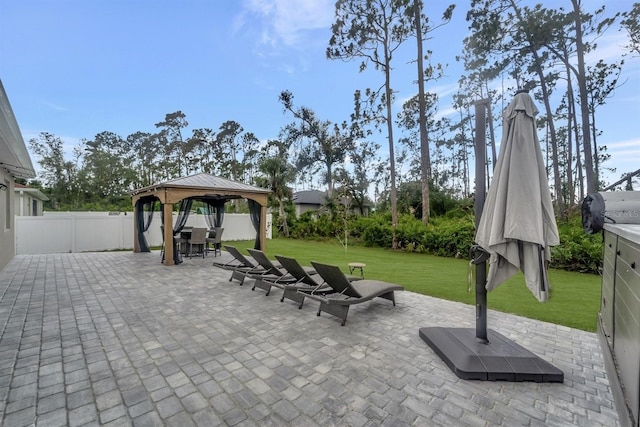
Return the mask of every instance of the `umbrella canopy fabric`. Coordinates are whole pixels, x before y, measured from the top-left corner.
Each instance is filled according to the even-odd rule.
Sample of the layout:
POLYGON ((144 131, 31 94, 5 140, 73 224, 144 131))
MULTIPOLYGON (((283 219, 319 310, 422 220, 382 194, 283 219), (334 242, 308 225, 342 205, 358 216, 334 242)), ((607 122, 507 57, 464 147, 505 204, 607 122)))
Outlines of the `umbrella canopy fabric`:
POLYGON ((489 253, 490 266, 486 287, 487 291, 491 291, 521 269, 525 276, 526 285, 539 301, 546 301, 549 296, 549 284, 546 272, 546 261, 550 260, 550 246, 559 245, 559 239, 546 172, 536 130, 535 117, 538 111, 528 93, 523 92, 516 94, 503 116, 503 133, 500 152, 486 199, 476 235, 476 243, 489 253))

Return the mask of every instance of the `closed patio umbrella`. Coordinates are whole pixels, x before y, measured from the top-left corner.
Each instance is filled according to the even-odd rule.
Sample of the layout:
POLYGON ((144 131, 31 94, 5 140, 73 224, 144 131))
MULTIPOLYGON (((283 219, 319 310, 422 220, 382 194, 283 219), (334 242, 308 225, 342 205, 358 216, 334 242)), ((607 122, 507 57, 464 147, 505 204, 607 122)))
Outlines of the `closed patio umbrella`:
POLYGON ((491 99, 482 99, 475 102, 476 118, 475 152, 476 156, 476 195, 475 206, 477 233, 476 243, 470 252, 476 271, 476 328, 450 328, 435 326, 420 328, 419 335, 459 377, 464 379, 551 382, 564 382, 563 372, 520 345, 496 331, 487 329, 487 290, 494 288, 520 269, 524 271, 528 286, 540 301, 548 298, 548 285, 544 260, 549 254, 548 246, 559 241, 534 121, 536 109, 527 93, 518 93, 505 112, 501 150, 490 189, 485 199, 486 112, 491 99), (487 281, 486 266, 486 254, 490 257, 490 273, 487 281))
POLYGON ((500 151, 476 234, 476 243, 489 253, 490 266, 486 286, 487 291, 491 291, 520 270, 524 273, 526 285, 539 301, 546 301, 549 296, 549 283, 546 272, 546 261, 550 260, 550 246, 559 245, 559 239, 546 172, 536 130, 535 117, 538 112, 529 94, 519 90, 503 115, 503 134, 500 151))

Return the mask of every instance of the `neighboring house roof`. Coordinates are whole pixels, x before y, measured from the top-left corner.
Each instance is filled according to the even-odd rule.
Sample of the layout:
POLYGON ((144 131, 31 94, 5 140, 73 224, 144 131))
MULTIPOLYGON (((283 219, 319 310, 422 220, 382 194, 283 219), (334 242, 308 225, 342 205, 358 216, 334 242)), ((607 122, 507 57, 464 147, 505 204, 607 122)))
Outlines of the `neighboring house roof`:
POLYGON ((23 139, 8 98, 0 79, 0 166, 15 178, 21 178, 25 179, 32 178, 36 176, 34 168, 26 146, 23 139))
MULTIPOLYGON (((316 205, 321 206, 326 204, 327 197, 327 193, 323 191, 315 190, 302 190, 304 191, 299 191, 293 194, 293 198, 292 200, 295 205, 316 205)), ((374 205, 367 200, 363 203, 365 207, 370 207, 374 205)), ((344 197, 342 200, 345 201, 344 197)))
POLYGON ((301 204, 322 205, 325 203, 326 197, 326 193, 322 191, 316 190, 302 190, 304 191, 299 191, 293 194, 293 200, 292 198, 294 204, 301 204))
POLYGON ((20 184, 16 183, 15 186, 14 191, 17 192, 23 191, 21 192, 29 193, 32 198, 43 201, 47 201, 50 199, 38 189, 37 188, 33 188, 20 184))

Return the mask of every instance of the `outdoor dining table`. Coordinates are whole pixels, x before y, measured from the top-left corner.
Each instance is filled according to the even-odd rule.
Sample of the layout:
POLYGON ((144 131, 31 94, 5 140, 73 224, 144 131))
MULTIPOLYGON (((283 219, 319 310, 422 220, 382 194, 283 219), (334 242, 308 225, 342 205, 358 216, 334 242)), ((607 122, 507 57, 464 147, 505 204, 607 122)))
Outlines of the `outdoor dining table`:
POLYGON ((193 228, 193 227, 190 226, 188 227, 185 226, 180 232, 180 237, 188 240, 189 238, 190 240, 193 228))
MULTIPOLYGON (((192 233, 193 228, 192 226, 186 227, 186 226, 180 231, 180 236, 184 238, 190 238, 192 233)), ((215 229, 208 229, 207 233, 208 236, 213 237, 215 236, 215 229)))

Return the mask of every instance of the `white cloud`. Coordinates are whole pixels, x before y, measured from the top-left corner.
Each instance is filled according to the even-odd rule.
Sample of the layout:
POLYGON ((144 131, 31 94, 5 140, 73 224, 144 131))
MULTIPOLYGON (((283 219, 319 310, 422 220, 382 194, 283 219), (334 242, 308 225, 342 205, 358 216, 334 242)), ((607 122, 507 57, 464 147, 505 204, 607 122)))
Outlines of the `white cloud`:
POLYGON ((613 167, 617 171, 614 173, 609 173, 609 179, 614 180, 620 179, 622 174, 631 172, 637 170, 640 157, 640 137, 635 138, 604 143, 607 147, 607 153, 611 155, 611 159, 605 163, 605 167, 613 167))
POLYGON ((436 120, 456 114, 460 113, 458 112, 460 111, 453 107, 449 107, 444 109, 439 109, 435 116, 436 120))
POLYGON ((430 87, 428 86, 426 90, 432 93, 436 93, 440 99, 442 99, 457 92, 460 86, 456 81, 451 83, 437 85, 430 87))
POLYGON ((41 103, 45 106, 51 109, 58 111, 67 111, 67 108, 64 107, 45 100, 41 101, 41 103))
POLYGON ((242 3, 244 9, 241 16, 237 17, 233 27, 237 29, 245 25, 250 21, 257 20, 260 30, 260 44, 275 45, 281 43, 288 46, 296 46, 303 42, 305 32, 329 27, 333 21, 334 5, 333 0, 246 0, 242 3))
MULTIPOLYGON (((609 150, 616 150, 617 153, 622 153, 622 151, 617 151, 617 150, 631 147, 635 148, 640 147, 640 137, 638 138, 628 140, 611 142, 606 144, 609 150)), ((634 151, 624 151, 627 152, 633 152, 638 153, 638 149, 634 151)))
POLYGON ((618 31, 610 30, 609 32, 596 41, 598 48, 590 52, 585 55, 585 62, 589 65, 594 65, 601 60, 607 63, 612 63, 620 60, 624 54, 628 52, 625 46, 629 43, 625 33, 618 31))

